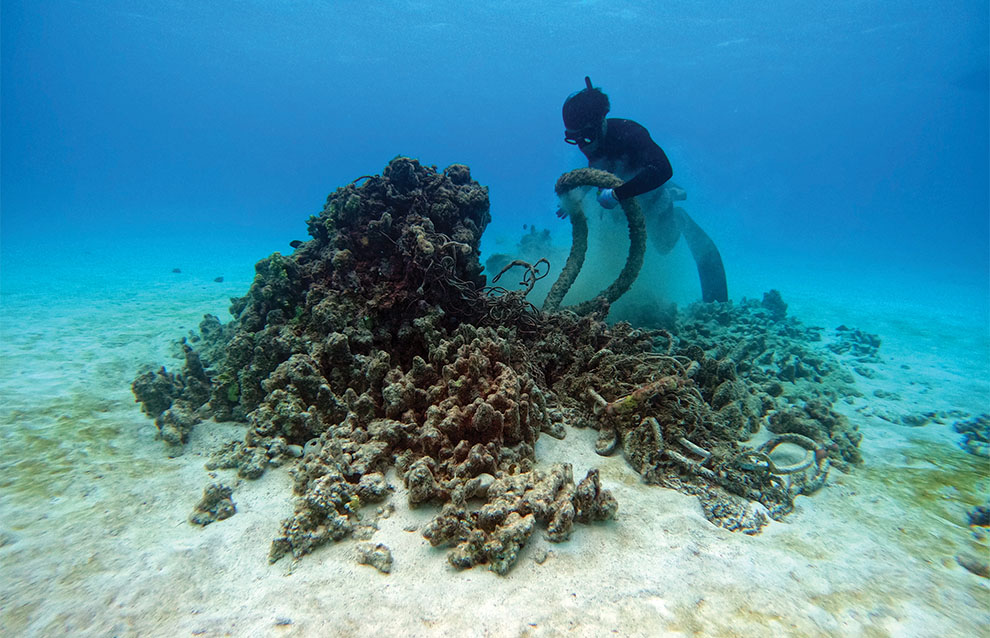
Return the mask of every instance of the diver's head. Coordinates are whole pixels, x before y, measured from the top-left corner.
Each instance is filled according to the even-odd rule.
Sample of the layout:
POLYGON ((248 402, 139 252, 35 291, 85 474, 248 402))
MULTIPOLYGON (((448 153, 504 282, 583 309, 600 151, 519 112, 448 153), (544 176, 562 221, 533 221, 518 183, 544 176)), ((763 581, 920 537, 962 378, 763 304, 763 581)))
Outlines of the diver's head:
POLYGON ((601 135, 605 118, 611 107, 607 96, 598 88, 594 88, 591 83, 590 78, 585 76, 586 88, 572 94, 565 100, 562 109, 562 114, 565 127, 565 142, 579 146, 583 149, 597 140, 601 135))

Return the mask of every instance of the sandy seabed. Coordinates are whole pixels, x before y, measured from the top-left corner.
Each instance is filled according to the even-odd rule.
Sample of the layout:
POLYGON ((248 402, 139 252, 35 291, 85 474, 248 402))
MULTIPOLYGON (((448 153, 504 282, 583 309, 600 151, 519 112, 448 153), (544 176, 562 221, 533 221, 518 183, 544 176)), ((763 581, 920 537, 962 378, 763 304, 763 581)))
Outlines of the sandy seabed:
MULTIPOLYGON (((409 509, 400 481, 392 474, 394 514, 382 520, 373 540, 389 546, 396 562, 390 575, 358 563, 353 539, 324 547, 298 561, 267 562, 268 546, 293 508, 288 470, 272 469, 257 481, 239 480, 232 469, 214 475, 233 489, 237 515, 201 529, 186 521, 212 476, 202 467, 209 453, 223 442, 244 437, 239 424, 200 424, 182 457, 167 459, 152 424, 133 401, 129 386, 140 364, 170 361, 173 343, 209 312, 225 318, 228 298, 246 292, 247 281, 220 283, 179 274, 158 282, 4 294, 0 362, 0 634, 7 636, 713 636, 990 637, 990 585, 955 561, 960 552, 987 558, 987 545, 966 526, 966 512, 988 496, 988 462, 959 450, 949 417, 915 429, 891 422, 899 415, 930 412, 978 414, 990 401, 985 328, 977 316, 971 325, 952 313, 924 315, 924 330, 898 305, 848 309, 853 316, 872 316, 884 342, 875 379, 857 379, 865 397, 836 405, 862 430, 864 465, 848 475, 833 469, 825 490, 797 500, 796 512, 752 537, 710 525, 694 497, 643 484, 619 455, 607 459, 594 454, 594 431, 571 429, 562 442, 542 436, 536 450, 541 463, 570 462, 577 477, 596 466, 621 505, 616 521, 577 527, 570 541, 553 545, 536 533, 516 566, 503 578, 482 567, 458 572, 420 535, 434 508, 409 509), (978 335, 952 341, 967 330, 978 335)), ((821 306, 819 319, 859 327, 841 305, 821 306)), ((811 306, 812 295, 794 297, 781 288, 792 309, 811 306)))

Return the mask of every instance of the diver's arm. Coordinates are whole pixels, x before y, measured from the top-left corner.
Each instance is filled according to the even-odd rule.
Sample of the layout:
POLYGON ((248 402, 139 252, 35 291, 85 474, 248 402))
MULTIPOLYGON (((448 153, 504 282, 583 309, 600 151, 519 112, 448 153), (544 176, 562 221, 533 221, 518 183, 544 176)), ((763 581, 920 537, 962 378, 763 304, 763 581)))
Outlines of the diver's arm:
POLYGON ((635 177, 614 189, 615 196, 620 201, 651 191, 663 185, 672 177, 672 168, 664 152, 657 146, 660 157, 645 166, 635 177))
POLYGON ((646 128, 630 120, 609 120, 609 126, 615 129, 618 145, 624 155, 632 160, 632 165, 642 167, 636 176, 613 190, 615 197, 620 201, 651 191, 663 185, 672 177, 672 167, 664 151, 651 137, 646 128))

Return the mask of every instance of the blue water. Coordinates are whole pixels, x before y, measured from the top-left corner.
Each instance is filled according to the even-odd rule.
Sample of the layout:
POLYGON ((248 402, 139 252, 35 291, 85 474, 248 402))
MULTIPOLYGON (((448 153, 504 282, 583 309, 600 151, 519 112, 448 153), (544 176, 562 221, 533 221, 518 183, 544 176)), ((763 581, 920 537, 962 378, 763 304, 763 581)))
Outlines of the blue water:
MULTIPOLYGON (((986 463, 959 451, 950 418, 916 429, 900 425, 900 416, 933 413, 971 416, 990 410, 990 26, 987 2, 787 1, 372 2, 307 0, 0 0, 0 602, 0 625, 19 635, 136 635, 317 635, 352 630, 353 635, 466 635, 486 622, 491 635, 543 635, 565 625, 575 635, 655 635, 661 626, 700 635, 975 635, 986 626, 986 584, 955 564, 954 551, 974 545, 958 493, 986 494, 986 463), (757 538, 726 537, 699 518, 663 509, 680 495, 623 500, 622 543, 568 544, 544 568, 528 561, 515 581, 466 575, 454 585, 418 595, 422 582, 455 582, 441 558, 412 569, 421 554, 408 547, 378 598, 360 599, 371 581, 335 554, 307 557, 291 578, 263 560, 274 526, 292 509, 286 473, 237 486, 239 515, 204 532, 183 522, 205 479, 202 454, 237 426, 198 427, 191 455, 167 460, 129 389, 141 364, 175 365, 175 340, 247 291, 256 261, 306 236, 305 223, 336 187, 381 170, 400 153, 440 167, 463 162, 490 191, 492 222, 482 241, 483 257, 513 249, 527 225, 551 229, 556 255, 567 254, 571 226, 554 215, 556 177, 583 164, 580 152, 564 143, 560 107, 587 75, 611 97, 612 115, 642 122, 669 155, 689 213, 716 241, 726 265, 731 300, 780 288, 792 315, 826 332, 843 323, 881 336, 879 377, 856 378, 865 396, 835 403, 864 432, 862 471, 832 476, 828 489, 801 503, 794 521, 757 538), (644 571, 664 554, 683 558, 673 573, 644 571), (292 612, 294 630, 277 620, 292 612), (582 568, 567 572, 569 553, 582 568)), ((651 251, 639 288, 660 287, 680 304, 701 295, 683 244, 664 262, 651 251)), ((632 496, 640 485, 608 479, 632 496)))
POLYGON ((379 172, 395 154, 412 155, 429 164, 466 163, 491 191, 493 222, 484 243, 487 255, 514 241, 525 221, 551 228, 566 242, 568 226, 555 218, 552 185, 558 174, 582 164, 579 152, 562 142, 561 102, 589 76, 611 96, 613 116, 632 118, 646 125, 673 161, 676 182, 688 189, 690 211, 722 247, 733 297, 747 290, 742 276, 754 267, 847 265, 852 272, 880 270, 938 285, 963 282, 985 298, 988 278, 988 13, 986 3, 778 2, 751 8, 736 2, 608 2, 478 3, 249 2, 227 3, 126 1, 34 2, 2 1, 2 227, 4 286, 15 286, 26 250, 51 266, 90 247, 127 253, 127 245, 183 247, 190 256, 240 246, 251 261, 303 235, 305 217, 319 210, 329 191, 361 175, 379 172))

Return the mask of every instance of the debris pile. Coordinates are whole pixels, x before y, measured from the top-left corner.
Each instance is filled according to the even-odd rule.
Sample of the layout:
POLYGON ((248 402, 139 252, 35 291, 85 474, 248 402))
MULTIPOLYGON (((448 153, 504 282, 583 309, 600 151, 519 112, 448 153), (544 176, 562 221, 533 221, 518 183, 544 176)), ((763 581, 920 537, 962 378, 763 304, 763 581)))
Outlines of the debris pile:
MULTIPOLYGON (((821 487, 831 464, 858 463, 858 434, 829 405, 851 380, 820 352, 795 347, 788 337, 808 338, 807 330, 788 318, 780 295, 761 304, 703 304, 689 310, 675 333, 605 324, 610 302, 604 296, 571 310, 539 310, 525 298, 541 271, 539 264, 509 263, 505 267, 524 269, 522 291, 489 286, 479 261, 479 241, 490 219, 487 190, 472 179, 468 167, 454 164, 441 172, 399 156, 378 176, 364 177, 333 192, 321 212, 307 221, 311 240, 295 243, 292 255, 276 253, 257 263, 255 279, 246 295, 232 301, 230 324, 207 316, 197 337, 182 341, 186 360, 179 374, 153 368, 137 377, 132 388, 172 453, 178 453, 196 421, 208 418, 246 422, 246 436, 216 452, 208 465, 255 479, 271 467, 288 465, 294 479, 295 513, 284 521, 270 548, 269 560, 302 556, 320 545, 350 536, 367 541, 375 529, 363 506, 387 501, 394 489, 386 477, 393 470, 406 487, 410 504, 440 510, 423 534, 435 545, 450 546, 449 561, 461 569, 483 563, 505 574, 537 527, 553 542, 567 540, 577 524, 615 517, 619 506, 593 470, 576 484, 569 464, 541 467, 533 447, 541 434, 562 438, 571 426, 598 429, 598 453, 621 452, 646 481, 698 495, 712 522, 751 533, 792 510, 794 497, 821 487), (803 379, 817 389, 801 401, 795 389, 803 379), (758 445, 746 442, 766 425, 773 435, 758 445)), ((392 567, 388 547, 362 544, 361 559, 386 572, 392 567)))

